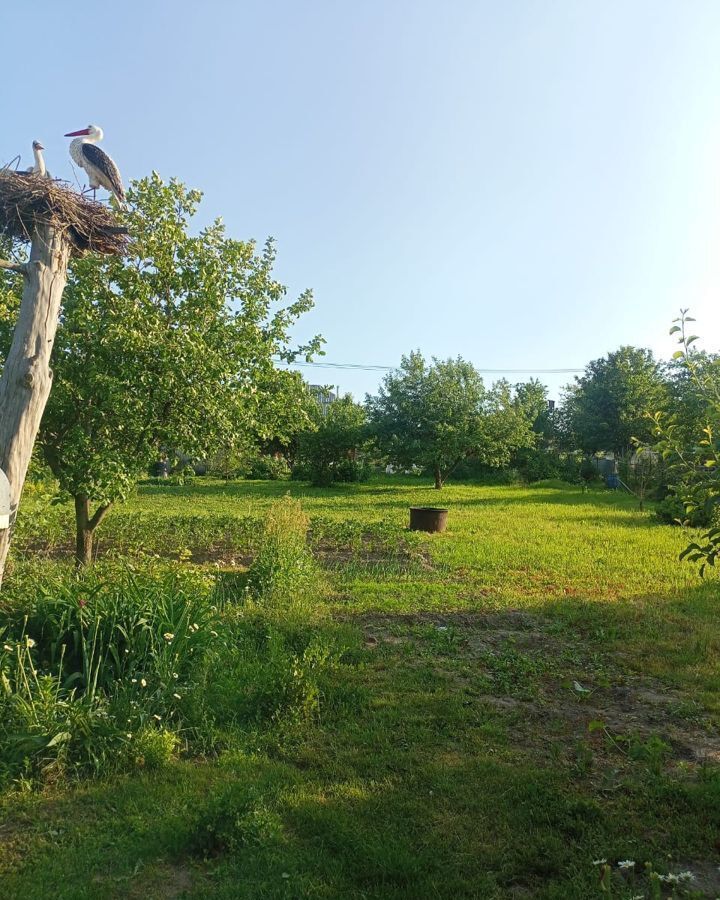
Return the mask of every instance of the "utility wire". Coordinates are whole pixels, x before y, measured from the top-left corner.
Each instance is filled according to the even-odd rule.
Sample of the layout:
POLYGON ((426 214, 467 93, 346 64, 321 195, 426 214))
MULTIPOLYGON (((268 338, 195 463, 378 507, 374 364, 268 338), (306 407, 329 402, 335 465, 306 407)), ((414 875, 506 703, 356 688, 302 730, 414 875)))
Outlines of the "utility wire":
MULTIPOLYGON (((348 370, 377 371, 392 371, 398 368, 397 366, 390 366, 350 363, 316 362, 298 362, 288 363, 282 360, 282 364, 303 367, 348 370)), ((486 368, 476 370, 482 374, 577 374, 583 372, 583 369, 575 368, 534 368, 512 369, 494 369, 486 368)))

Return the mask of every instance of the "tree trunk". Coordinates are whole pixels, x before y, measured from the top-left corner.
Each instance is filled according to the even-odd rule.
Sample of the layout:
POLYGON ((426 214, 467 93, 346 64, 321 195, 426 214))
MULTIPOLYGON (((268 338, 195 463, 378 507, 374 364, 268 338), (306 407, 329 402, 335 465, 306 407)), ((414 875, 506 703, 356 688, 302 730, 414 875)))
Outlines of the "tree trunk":
POLYGON ((435 480, 434 488, 440 490, 443 486, 443 482, 441 470, 439 466, 434 466, 434 482, 435 480))
POLYGON ((91 518, 90 513, 90 499, 83 494, 74 496, 76 519, 76 545, 75 558, 76 568, 82 568, 91 564, 92 559, 94 532, 110 510, 112 503, 101 504, 91 518))
POLYGON ((57 327, 61 300, 66 281, 70 245, 63 232, 49 226, 39 226, 33 236, 29 263, 21 268, 24 284, 21 304, 11 346, 0 379, 0 465, 10 482, 10 528, 0 530, 0 581, 1 585, 16 515, 36 436, 51 388, 52 374, 49 364, 57 327))
POLYGON ((76 567, 78 568, 90 565, 92 558, 93 532, 90 527, 89 502, 89 498, 85 496, 81 495, 74 498, 75 503, 76 523, 76 546, 75 557, 76 567))

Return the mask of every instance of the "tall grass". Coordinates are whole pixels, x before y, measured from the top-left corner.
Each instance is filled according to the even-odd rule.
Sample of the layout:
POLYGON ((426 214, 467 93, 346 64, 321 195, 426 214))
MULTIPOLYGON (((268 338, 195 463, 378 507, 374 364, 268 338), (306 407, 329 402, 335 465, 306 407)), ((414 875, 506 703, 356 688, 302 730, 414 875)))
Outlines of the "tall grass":
POLYGON ((319 585, 318 572, 307 542, 308 521, 298 502, 284 497, 270 509, 257 540, 258 553, 246 577, 233 578, 231 588, 213 574, 190 568, 170 573, 152 567, 144 574, 114 567, 104 579, 91 572, 79 579, 67 573, 39 584, 31 580, 12 579, 6 608, 0 614, 0 779, 45 779, 63 774, 99 773, 162 763, 183 747, 208 753, 230 741, 234 732, 267 723, 308 718, 317 714, 325 691, 324 683, 335 669, 342 652, 329 627, 320 625, 318 615, 308 615, 308 600, 319 585))
POLYGON ((258 552, 248 572, 247 589, 249 596, 256 601, 271 604, 300 603, 317 581, 318 574, 312 553, 308 545, 308 535, 309 521, 299 502, 288 495, 275 502, 268 511, 264 524, 258 552))

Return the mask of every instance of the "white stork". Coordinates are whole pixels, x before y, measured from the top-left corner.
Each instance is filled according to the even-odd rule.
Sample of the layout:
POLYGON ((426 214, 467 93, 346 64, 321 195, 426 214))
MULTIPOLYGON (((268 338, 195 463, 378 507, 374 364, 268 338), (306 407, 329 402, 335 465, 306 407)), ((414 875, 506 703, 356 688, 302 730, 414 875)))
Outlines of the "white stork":
POLYGON ((42 151, 45 149, 39 141, 34 140, 32 146, 35 164, 27 170, 29 174, 35 174, 41 177, 45 177, 47 173, 42 151))
POLYGON ((94 194, 99 187, 103 187, 115 196, 119 203, 123 203, 125 199, 125 194, 118 168, 110 156, 95 144, 103 139, 103 132, 101 128, 93 124, 84 129, 69 133, 64 136, 76 138, 71 142, 69 150, 71 157, 75 163, 86 171, 89 179, 89 184, 94 194))

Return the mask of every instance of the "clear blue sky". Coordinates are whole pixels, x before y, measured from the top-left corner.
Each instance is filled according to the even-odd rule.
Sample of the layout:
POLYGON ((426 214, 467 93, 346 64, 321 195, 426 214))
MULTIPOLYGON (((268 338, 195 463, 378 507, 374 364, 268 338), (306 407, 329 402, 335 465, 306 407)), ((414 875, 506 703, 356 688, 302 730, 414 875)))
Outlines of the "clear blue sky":
MULTIPOLYGON (((718 0, 605 0, 601 3, 503 0, 365 0, 353 3, 310 0, 98 3, 37 0, 24 14, 35 21, 32 43, 9 39, 2 44, 6 87, 0 131, 0 160, 8 159, 40 138, 53 174, 71 176, 64 132, 97 123, 126 180, 156 170, 204 190, 203 217, 224 216, 233 237, 277 238, 279 249, 278 275, 294 293, 312 286, 317 303, 299 333, 322 332, 329 361, 394 365, 413 347, 440 357, 461 354, 482 368, 576 368, 624 343, 647 346, 666 358, 674 348, 666 333, 680 306, 690 306, 709 350, 720 347, 720 7, 718 0)), ((311 380, 335 383, 359 396, 376 388, 378 375, 365 372, 315 372, 311 380)), ((554 395, 568 377, 545 378, 554 395)))

